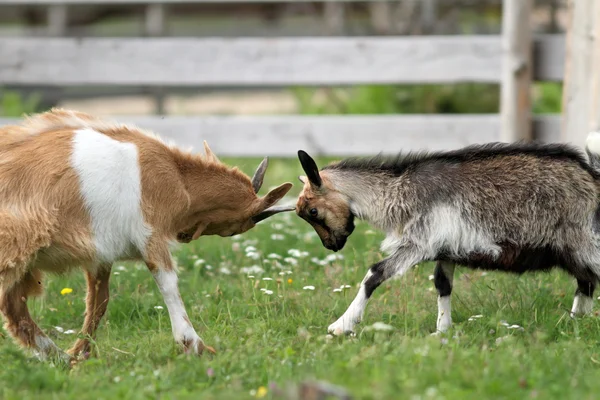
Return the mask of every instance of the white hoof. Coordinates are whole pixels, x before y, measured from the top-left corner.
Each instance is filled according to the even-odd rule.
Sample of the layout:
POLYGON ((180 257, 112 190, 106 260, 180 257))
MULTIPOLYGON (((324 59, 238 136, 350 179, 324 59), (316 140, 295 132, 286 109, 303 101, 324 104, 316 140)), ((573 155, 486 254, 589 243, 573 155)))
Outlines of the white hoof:
POLYGON ((335 336, 349 335, 354 333, 354 324, 343 320, 344 319, 340 319, 335 322, 328 327, 328 333, 329 333, 335 336))

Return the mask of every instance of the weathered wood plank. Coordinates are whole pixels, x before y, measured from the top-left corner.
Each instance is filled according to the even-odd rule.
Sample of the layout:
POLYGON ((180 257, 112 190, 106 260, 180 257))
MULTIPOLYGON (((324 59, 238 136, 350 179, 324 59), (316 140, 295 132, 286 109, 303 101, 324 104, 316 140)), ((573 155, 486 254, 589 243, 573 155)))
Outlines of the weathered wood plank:
POLYGON ((595 2, 594 18, 594 35, 592 68, 593 80, 591 89, 592 95, 590 129, 596 131, 600 131, 600 2, 595 2))
POLYGON ((569 0, 569 25, 567 37, 566 77, 563 94, 563 111, 564 115, 562 136, 562 140, 583 146, 588 133, 592 127, 592 108, 594 103, 593 94, 593 76, 599 72, 593 70, 594 31, 595 20, 594 15, 595 4, 591 1, 579 1, 569 0))
POLYGON ((532 52, 531 12, 533 5, 533 0, 505 0, 503 4, 502 37, 502 73, 500 111, 501 115, 501 137, 503 141, 510 142, 521 140, 530 140, 532 129, 530 118, 531 98, 532 52))
MULTIPOLYGON (((434 150, 449 150, 472 144, 500 140, 500 119, 498 115, 395 115, 391 116, 276 116, 254 117, 185 117, 181 116, 155 117, 146 116, 114 118, 121 122, 132 123, 155 132, 165 139, 184 147, 200 151, 203 140, 207 140, 213 150, 222 156, 276 156, 295 157, 298 149, 304 149, 312 154, 336 156, 363 155, 382 153, 388 154, 403 151, 434 150)), ((550 116, 536 119, 536 133, 544 140, 558 141, 559 118, 550 116)), ((14 119, 0 119, 0 125, 18 122, 14 119)))
MULTIPOLYGON (((177 4, 192 4, 215 3, 296 3, 317 1, 318 2, 332 1, 341 3, 362 2, 366 0, 0 0, 0 6, 5 5, 50 5, 55 4, 78 5, 84 4, 89 5, 119 5, 142 4, 162 4, 166 3, 177 4)), ((375 2, 387 0, 367 0, 375 2)))
MULTIPOLYGON (((0 38, 0 84, 49 85, 168 85, 175 86, 196 85, 217 86, 237 85, 241 86, 324 85, 407 83, 449 83, 465 81, 484 82, 499 82, 501 74, 501 45, 499 36, 431 36, 427 37, 333 38, 287 38, 265 39, 250 38, 230 39, 163 38, 85 38, 0 38)), ((541 80, 561 78, 554 76, 537 76, 541 80)), ((545 46, 550 53, 556 50, 550 46, 545 46)))

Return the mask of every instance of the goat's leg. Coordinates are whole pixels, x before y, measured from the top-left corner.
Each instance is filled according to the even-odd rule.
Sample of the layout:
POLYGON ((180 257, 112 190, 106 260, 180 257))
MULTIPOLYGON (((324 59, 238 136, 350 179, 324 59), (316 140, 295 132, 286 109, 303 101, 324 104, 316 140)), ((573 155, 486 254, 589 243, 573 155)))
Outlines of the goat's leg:
POLYGON ((28 272, 19 280, 11 285, 4 286, 0 293, 0 309, 5 319, 5 328, 18 343, 23 346, 34 351, 39 358, 43 360, 50 358, 70 363, 71 359, 70 356, 60 350, 55 344, 37 325, 32 319, 27 306, 27 299, 29 295, 35 294, 40 284, 39 279, 39 275, 35 272, 28 272))
POLYGON ((437 333, 446 332, 452 324, 451 311, 451 295, 453 287, 453 279, 455 267, 453 263, 438 261, 435 268, 434 275, 434 284, 438 292, 438 304, 437 333))
POLYGON ((418 250, 412 246, 408 245, 404 245, 389 257, 371 266, 365 277, 362 281, 357 295, 343 315, 335 322, 328 327, 328 332, 335 335, 339 335, 352 333, 356 324, 360 323, 368 300, 376 288, 389 278, 398 275, 402 275, 417 263, 424 259, 418 250))
POLYGON ((87 290, 85 318, 81 333, 84 337, 77 340, 68 353, 75 357, 81 356, 85 359, 89 357, 90 353, 90 338, 95 337, 95 332, 102 318, 106 311, 109 300, 109 282, 111 270, 111 264, 102 264, 95 272, 86 271, 87 290))
POLYGON ((570 312, 571 317, 579 316, 591 313, 593 305, 593 296, 595 288, 595 282, 590 281, 586 280, 578 279, 577 280, 578 287, 576 291, 572 308, 571 313, 570 312))
POLYGON ((205 349, 212 353, 216 353, 212 347, 206 346, 193 327, 191 322, 188 316, 178 288, 178 277, 171 257, 167 247, 159 246, 154 247, 146 263, 153 276, 162 295, 168 310, 173 334, 175 341, 184 348, 185 353, 201 355, 205 349))

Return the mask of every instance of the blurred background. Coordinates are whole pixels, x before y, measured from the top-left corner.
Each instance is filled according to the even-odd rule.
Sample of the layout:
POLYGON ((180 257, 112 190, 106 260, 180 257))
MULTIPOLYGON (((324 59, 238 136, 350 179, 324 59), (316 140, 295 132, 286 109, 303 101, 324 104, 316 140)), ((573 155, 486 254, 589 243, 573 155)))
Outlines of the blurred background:
MULTIPOLYGON (((39 41, 34 46, 46 47, 38 40, 96 38, 153 40, 157 38, 202 39, 220 38, 269 39, 276 41, 283 39, 368 38, 393 39, 413 37, 421 40, 448 35, 457 36, 501 38, 503 0, 408 0, 386 1, 139 1, 106 0, 53 2, 41 0, 10 1, 0 0, 0 117, 15 117, 56 106, 76 109, 94 114, 127 118, 133 116, 144 123, 143 116, 180 117, 217 116, 350 115, 447 114, 492 115, 499 114, 500 82, 495 78, 436 78, 431 84, 420 79, 379 79, 362 78, 340 84, 298 79, 296 70, 289 83, 265 82, 255 78, 239 83, 232 79, 207 85, 201 81, 174 85, 153 81, 149 84, 104 81, 86 84, 83 78, 65 83, 64 77, 51 81, 66 71, 44 72, 42 77, 29 80, 34 73, 24 71, 21 75, 10 73, 10 57, 21 50, 9 39, 22 38, 39 41), (8 53, 3 52, 2 44, 12 46, 8 53)), ((566 0, 534 0, 530 19, 533 35, 564 34, 568 21, 566 0)), ((562 82, 534 79, 531 88, 531 111, 535 114, 556 114, 561 112, 562 82)), ((201 119, 194 122, 199 129, 186 127, 184 145, 201 138, 211 126, 201 119)), ((375 152, 387 143, 384 136, 374 145, 363 147, 360 141, 343 153, 375 152)), ((177 140, 177 125, 151 123, 147 126, 177 140)), ((168 53, 160 66, 164 75, 179 62, 176 54, 168 53)), ((415 140, 429 125, 418 122, 409 147, 429 147, 415 140)), ((286 135, 289 129, 286 121, 277 130, 270 121, 266 129, 274 136, 286 135)), ((307 122, 308 135, 323 135, 327 129, 307 122)), ((81 62, 82 53, 64 54, 64 63, 81 62)), ((376 122, 364 130, 365 135, 390 125, 376 122)), ((399 63, 416 55, 399 53, 394 55, 399 63)), ((477 138, 470 137, 443 147, 467 144, 477 138)), ((474 126, 482 131, 493 125, 483 120, 474 126)), ((226 151, 226 142, 217 141, 217 151, 226 151)), ((325 154, 327 142, 312 149, 325 154)), ((289 155, 291 148, 280 151, 272 150, 275 155, 289 155)), ((214 128, 223 136, 229 125, 214 128)), ((448 132, 462 127, 449 124, 448 132)), ((370 68, 368 61, 356 71, 370 68)), ((387 68, 394 68, 394 60, 390 59, 387 68)), ((269 46, 269 41, 252 46, 269 46)), ((239 67, 241 75, 245 67, 241 62, 239 67)), ((310 65, 305 62, 303 69, 310 70, 310 65)), ((122 58, 121 63, 127 66, 128 60, 122 58)), ((494 136, 484 135, 482 141, 494 136)))

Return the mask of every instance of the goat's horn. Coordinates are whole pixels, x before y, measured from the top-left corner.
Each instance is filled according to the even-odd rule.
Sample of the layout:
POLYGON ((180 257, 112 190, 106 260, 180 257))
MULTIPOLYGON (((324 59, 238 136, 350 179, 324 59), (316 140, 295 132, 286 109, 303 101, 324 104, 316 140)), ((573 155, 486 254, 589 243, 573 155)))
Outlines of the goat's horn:
POLYGON ((274 206, 268 208, 256 215, 252 217, 252 220, 255 224, 269 217, 278 213, 290 211, 294 211, 296 207, 292 206, 274 206))
POLYGON ((260 164, 255 172, 253 177, 252 180, 252 185, 255 192, 256 193, 258 193, 263 183, 264 176, 268 165, 268 157, 265 157, 260 164))

